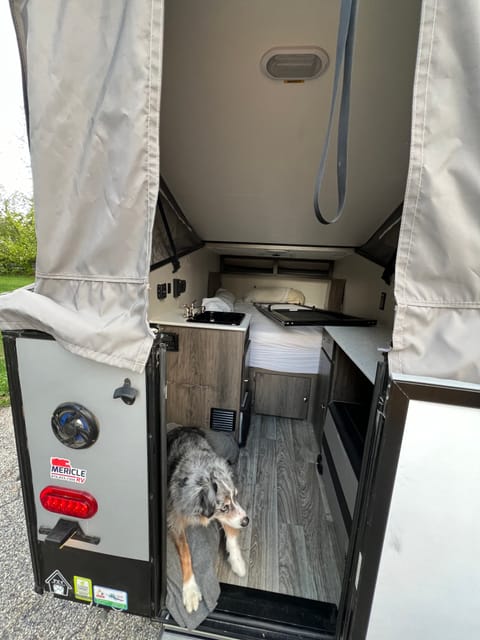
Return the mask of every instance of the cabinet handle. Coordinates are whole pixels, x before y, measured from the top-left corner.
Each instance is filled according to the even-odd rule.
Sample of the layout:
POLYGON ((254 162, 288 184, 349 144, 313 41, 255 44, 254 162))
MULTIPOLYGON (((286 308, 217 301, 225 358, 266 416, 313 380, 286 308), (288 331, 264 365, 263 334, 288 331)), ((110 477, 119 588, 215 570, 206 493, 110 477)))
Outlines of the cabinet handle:
POLYGON ((243 381, 245 384, 249 382, 249 379, 244 379, 243 381))
POLYGON ((303 400, 305 403, 309 401, 309 397, 304 397, 303 400))

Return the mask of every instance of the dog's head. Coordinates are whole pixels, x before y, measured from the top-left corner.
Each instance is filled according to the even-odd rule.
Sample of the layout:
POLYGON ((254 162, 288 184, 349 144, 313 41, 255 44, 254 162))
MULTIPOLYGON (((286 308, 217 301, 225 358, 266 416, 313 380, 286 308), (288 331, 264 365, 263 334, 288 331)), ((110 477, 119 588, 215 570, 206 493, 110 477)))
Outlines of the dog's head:
POLYGON ((230 471, 219 466, 212 470, 209 476, 205 478, 205 484, 199 496, 203 516, 209 519, 216 519, 221 523, 229 526, 233 528, 239 529, 247 526, 249 522, 246 512, 240 505, 237 500, 237 490, 235 486, 230 471))

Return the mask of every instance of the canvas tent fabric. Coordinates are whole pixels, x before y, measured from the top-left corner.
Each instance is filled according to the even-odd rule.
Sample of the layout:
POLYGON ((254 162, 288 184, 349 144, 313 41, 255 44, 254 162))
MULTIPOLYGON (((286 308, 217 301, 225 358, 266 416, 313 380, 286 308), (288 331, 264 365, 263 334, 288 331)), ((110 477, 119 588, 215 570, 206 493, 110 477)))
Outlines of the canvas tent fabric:
POLYGON ((423 4, 415 80, 409 172, 397 257, 395 281, 395 295, 397 306, 393 337, 393 348, 389 357, 391 372, 444 379, 480 384, 480 131, 478 114, 480 102, 480 3, 476 0, 465 0, 457 4, 447 0, 424 0, 423 4))
POLYGON ((152 230, 159 189, 159 124, 164 2, 160 0, 118 0, 111 2, 88 0, 77 2, 10 0, 18 38, 23 70, 28 121, 38 244, 35 291, 21 290, 0 297, 0 329, 34 329, 50 333, 68 350, 95 360, 141 372, 144 368, 153 340, 147 317, 152 230))

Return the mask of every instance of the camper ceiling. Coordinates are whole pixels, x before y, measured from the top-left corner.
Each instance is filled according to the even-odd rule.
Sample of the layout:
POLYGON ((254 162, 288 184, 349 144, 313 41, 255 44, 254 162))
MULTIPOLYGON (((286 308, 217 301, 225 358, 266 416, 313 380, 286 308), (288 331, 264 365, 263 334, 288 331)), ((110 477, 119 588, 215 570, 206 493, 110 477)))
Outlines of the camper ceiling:
MULTIPOLYGON (((320 226, 313 213, 313 188, 327 123, 335 55, 339 0, 166 0, 164 59, 160 134, 161 170, 193 227, 204 241, 320 246, 357 247, 364 243, 403 199, 408 161, 413 75, 417 40, 420 0, 390 1, 364 0, 360 3, 353 70, 348 165, 347 201, 343 218, 336 225, 320 226), (324 76, 301 84, 287 84, 262 75, 260 60, 271 47, 320 46, 328 52, 331 62, 324 76)), ((335 165, 336 144, 333 140, 321 204, 332 216, 336 203, 335 165)))

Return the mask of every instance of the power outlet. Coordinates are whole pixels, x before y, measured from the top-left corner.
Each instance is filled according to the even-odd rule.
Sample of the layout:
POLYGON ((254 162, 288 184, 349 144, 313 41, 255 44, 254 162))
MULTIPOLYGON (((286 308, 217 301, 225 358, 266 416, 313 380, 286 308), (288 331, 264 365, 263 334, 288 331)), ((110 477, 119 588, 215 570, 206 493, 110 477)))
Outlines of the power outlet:
POLYGON ((173 281, 173 297, 178 297, 182 292, 183 294, 186 290, 186 280, 178 279, 174 278, 173 281))

